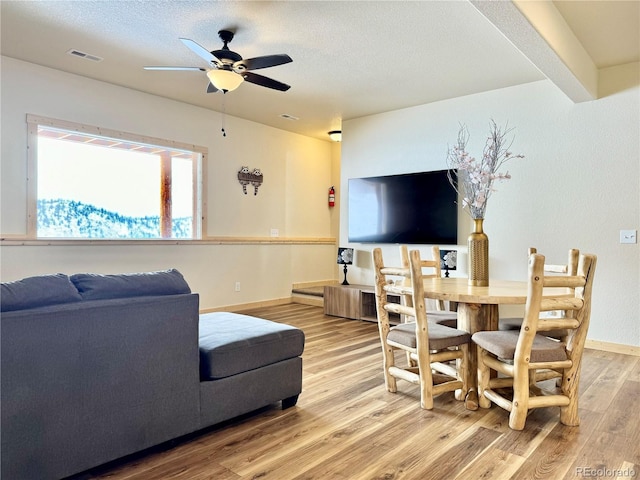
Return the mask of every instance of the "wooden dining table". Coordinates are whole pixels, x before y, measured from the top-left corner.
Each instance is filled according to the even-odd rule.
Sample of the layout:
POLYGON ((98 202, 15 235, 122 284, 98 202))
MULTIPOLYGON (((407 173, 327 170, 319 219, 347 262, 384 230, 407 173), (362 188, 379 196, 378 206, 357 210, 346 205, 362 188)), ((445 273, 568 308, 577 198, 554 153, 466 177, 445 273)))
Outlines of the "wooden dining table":
MULTIPOLYGON (((467 278, 424 278, 424 298, 457 302, 458 328, 472 334, 479 331, 492 330, 498 330, 499 314, 499 305, 524 305, 527 299, 528 285, 527 281, 489 280, 489 286, 472 286, 468 284, 467 278)), ((471 345, 467 373, 467 379, 470 389, 465 398, 465 404, 468 409, 474 410, 478 408, 477 385, 477 351, 474 345, 471 345)), ((548 288, 543 291, 543 296, 556 295, 572 295, 571 290, 563 288, 548 288)))

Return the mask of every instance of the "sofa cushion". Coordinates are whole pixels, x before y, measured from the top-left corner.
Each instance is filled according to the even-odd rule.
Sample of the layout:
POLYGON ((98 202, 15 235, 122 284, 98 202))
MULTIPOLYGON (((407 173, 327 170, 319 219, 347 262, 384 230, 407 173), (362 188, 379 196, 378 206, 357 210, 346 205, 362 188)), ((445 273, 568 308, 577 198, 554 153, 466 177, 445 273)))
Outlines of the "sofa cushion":
POLYGON ((201 380, 212 380, 226 377, 258 368, 301 355, 304 348, 304 333, 299 329, 292 326, 245 315, 226 312, 200 314, 199 346, 200 354, 200 370, 201 380))
POLYGON ((181 273, 175 269, 170 270, 141 273, 106 275, 87 273, 76 274, 71 276, 71 280, 84 300, 94 300, 178 294, 186 294, 191 293, 190 288, 181 273))
POLYGON ((71 282, 68 276, 61 273, 56 274, 36 276, 27 278, 17 281, 2 283, 0 294, 0 311, 5 312, 81 301, 82 298, 75 287, 71 282))

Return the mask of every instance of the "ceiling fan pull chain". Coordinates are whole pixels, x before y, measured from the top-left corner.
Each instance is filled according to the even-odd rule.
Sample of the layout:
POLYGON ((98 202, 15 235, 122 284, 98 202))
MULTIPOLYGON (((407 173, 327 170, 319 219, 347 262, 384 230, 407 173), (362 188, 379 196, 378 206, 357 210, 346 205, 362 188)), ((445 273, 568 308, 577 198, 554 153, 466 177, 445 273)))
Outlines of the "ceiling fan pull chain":
POLYGON ((221 127, 222 137, 226 137, 225 125, 226 111, 226 97, 227 96, 223 95, 222 104, 222 114, 221 121, 222 129, 221 127))

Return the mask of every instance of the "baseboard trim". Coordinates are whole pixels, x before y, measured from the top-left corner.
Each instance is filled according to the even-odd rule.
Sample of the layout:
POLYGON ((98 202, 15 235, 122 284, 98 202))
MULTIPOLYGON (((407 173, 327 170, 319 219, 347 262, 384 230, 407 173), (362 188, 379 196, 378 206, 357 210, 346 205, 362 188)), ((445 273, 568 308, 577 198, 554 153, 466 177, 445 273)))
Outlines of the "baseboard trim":
POLYGON ((200 310, 200 313, 204 313, 219 312, 223 311, 226 312, 234 312, 251 309, 282 305, 287 304, 293 303, 291 297, 287 297, 283 298, 261 301, 239 304, 229 305, 211 308, 203 309, 200 310))
POLYGON ((319 281, 303 282, 297 283, 293 283, 292 288, 293 289, 300 289, 309 288, 327 285, 333 285, 339 282, 336 281, 338 280, 321 280, 319 281))
POLYGON ((634 346, 601 341, 593 340, 586 340, 585 344, 585 348, 609 352, 636 356, 640 356, 640 347, 634 346))

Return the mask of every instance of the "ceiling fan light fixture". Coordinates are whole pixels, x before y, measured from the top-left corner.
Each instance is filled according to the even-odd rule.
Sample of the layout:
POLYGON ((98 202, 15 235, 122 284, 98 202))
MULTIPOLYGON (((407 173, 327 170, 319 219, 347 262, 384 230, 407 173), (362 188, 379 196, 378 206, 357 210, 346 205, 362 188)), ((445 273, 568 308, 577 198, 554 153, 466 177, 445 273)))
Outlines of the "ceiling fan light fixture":
POLYGON ((212 69, 207 72, 207 76, 213 85, 218 89, 226 93, 226 92, 235 90, 244 80, 242 76, 230 70, 212 69))
POLYGON ((329 131, 328 134, 331 140, 337 142, 341 142, 342 138, 342 132, 339 130, 331 130, 333 131, 329 131))

